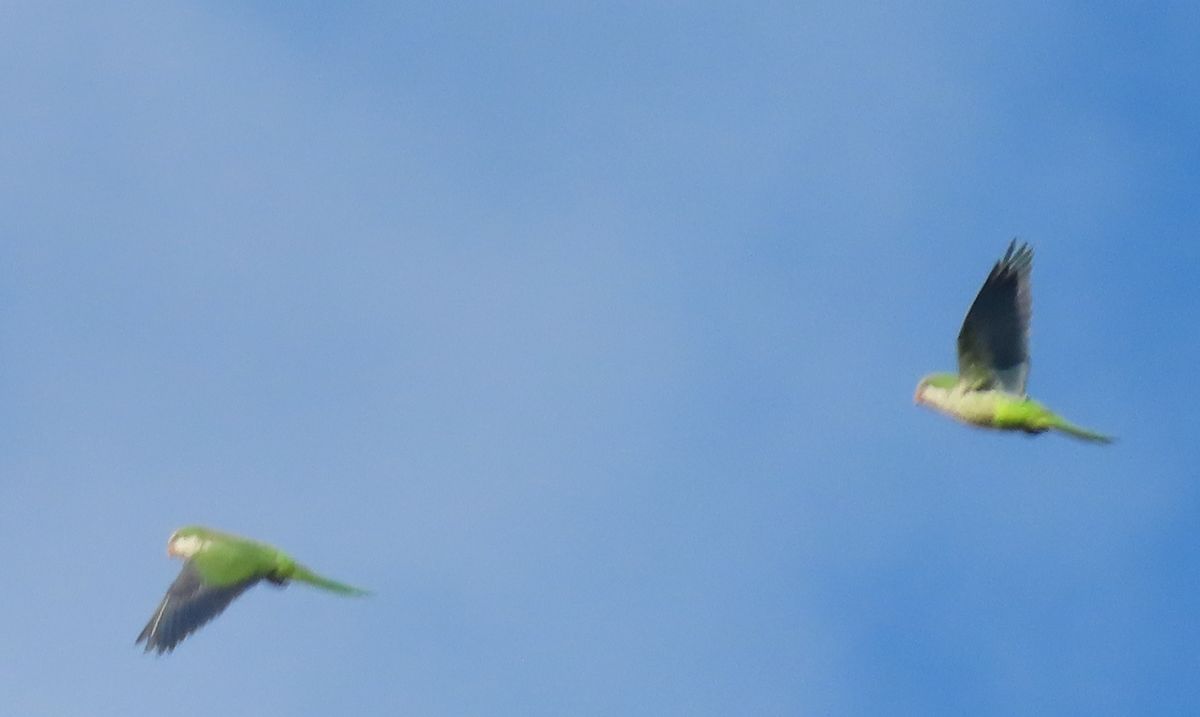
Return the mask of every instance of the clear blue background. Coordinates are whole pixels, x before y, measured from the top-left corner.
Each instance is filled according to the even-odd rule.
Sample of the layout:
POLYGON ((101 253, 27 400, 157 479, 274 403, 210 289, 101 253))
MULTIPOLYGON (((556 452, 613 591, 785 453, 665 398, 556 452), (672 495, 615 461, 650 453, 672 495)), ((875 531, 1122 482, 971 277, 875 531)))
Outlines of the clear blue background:
POLYGON ((43 2, 12 0, 0 9, 0 715, 597 715, 1193 715, 1200 711, 1200 381, 1200 11, 1194 3, 968 2, 43 2), (988 270, 1014 235, 1036 246, 1032 394, 1082 424, 1120 436, 1114 447, 975 431, 911 404, 921 374, 953 367, 958 324, 988 270), (163 554, 170 532, 195 521, 271 541, 328 575, 374 589, 369 600, 258 586, 166 658, 146 656, 132 643, 179 568, 163 554))

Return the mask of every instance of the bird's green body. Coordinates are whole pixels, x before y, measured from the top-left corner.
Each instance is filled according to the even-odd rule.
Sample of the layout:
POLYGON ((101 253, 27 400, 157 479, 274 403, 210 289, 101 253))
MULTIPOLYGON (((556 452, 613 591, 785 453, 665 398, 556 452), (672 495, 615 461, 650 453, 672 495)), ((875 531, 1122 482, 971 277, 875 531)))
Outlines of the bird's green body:
POLYGON ((191 559, 196 570, 205 582, 217 586, 227 586, 256 577, 280 584, 293 580, 301 581, 326 589, 345 594, 362 594, 366 591, 322 577, 297 562, 286 553, 268 544, 198 526, 178 530, 177 535, 195 535, 202 540, 202 547, 191 559))
POLYGON ((202 533, 192 527, 191 532, 203 540, 201 549, 192 556, 193 565, 205 582, 217 586, 227 586, 256 576, 261 577, 278 576, 282 579, 290 570, 293 561, 286 554, 272 546, 206 529, 202 533))
POLYGON ((146 651, 156 650, 160 653, 173 650, 180 641, 224 610, 233 599, 263 579, 281 587, 294 580, 346 595, 366 595, 366 591, 323 577, 297 562, 287 554, 271 545, 201 526, 190 526, 174 532, 168 543, 168 555, 185 559, 185 566, 136 642, 146 642, 146 651))
POLYGON ((1014 241, 1001 261, 996 264, 968 312, 958 338, 959 372, 931 374, 922 379, 917 388, 916 401, 964 422, 980 427, 1034 434, 1057 430, 1087 441, 1109 443, 1111 438, 1075 425, 1026 395, 1025 387, 1029 371, 1028 337, 1031 314, 1030 273, 1033 253, 1026 245, 1017 249, 1014 241))
POLYGON ((984 390, 971 390, 959 381, 955 374, 940 374, 952 378, 956 384, 949 388, 930 385, 924 389, 924 402, 933 408, 969 424, 981 427, 1038 434, 1052 429, 1061 431, 1082 439, 1099 442, 1110 442, 1110 438, 1073 424, 1035 400, 996 389, 984 390))

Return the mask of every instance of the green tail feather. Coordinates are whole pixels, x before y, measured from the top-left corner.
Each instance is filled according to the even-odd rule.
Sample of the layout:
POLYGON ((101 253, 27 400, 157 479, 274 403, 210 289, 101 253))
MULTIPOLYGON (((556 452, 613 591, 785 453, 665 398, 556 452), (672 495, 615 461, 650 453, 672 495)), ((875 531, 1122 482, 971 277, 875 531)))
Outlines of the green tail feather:
POLYGON ((344 595, 359 596, 370 595, 369 591, 332 580, 324 577, 302 566, 297 566, 291 579, 308 583, 321 588, 344 595))
POLYGON ((1071 423, 1060 417, 1056 417, 1056 420, 1050 425, 1054 428, 1077 438, 1097 443, 1110 444, 1115 440, 1112 437, 1085 429, 1077 425, 1071 423))

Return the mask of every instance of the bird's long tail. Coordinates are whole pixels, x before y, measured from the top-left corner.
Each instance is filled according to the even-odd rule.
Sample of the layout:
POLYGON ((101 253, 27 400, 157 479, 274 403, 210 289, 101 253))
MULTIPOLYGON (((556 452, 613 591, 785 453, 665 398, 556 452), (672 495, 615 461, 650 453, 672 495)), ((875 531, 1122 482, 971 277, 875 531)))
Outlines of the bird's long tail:
POLYGON ((367 596, 370 592, 350 585, 338 582, 322 576, 301 565, 297 565, 290 579, 304 582, 340 594, 352 596, 367 596))
POLYGON ((1085 429, 1066 420, 1060 417, 1056 416, 1051 425, 1054 429, 1061 431, 1077 438, 1097 443, 1110 444, 1115 440, 1112 437, 1085 429))

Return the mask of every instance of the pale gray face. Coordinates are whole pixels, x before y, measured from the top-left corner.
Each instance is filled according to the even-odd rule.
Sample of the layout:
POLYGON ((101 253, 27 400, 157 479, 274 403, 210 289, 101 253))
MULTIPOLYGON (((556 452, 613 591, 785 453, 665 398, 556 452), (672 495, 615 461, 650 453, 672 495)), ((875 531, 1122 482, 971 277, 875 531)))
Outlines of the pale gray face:
POLYGON ((168 556, 189 559, 199 552, 206 548, 209 542, 197 536, 191 535, 173 535, 169 541, 167 552, 168 556))
POLYGON ((957 374, 942 372, 927 375, 921 379, 914 395, 914 402, 919 405, 923 404, 936 406, 945 402, 953 392, 964 390, 957 374))
POLYGON ((925 403, 925 392, 929 386, 928 381, 924 379, 919 382, 914 395, 914 402, 919 405, 925 403))
POLYGON ((917 404, 923 404, 935 407, 939 407, 945 404, 952 390, 939 387, 927 381, 923 381, 918 385, 914 400, 917 404))
POLYGON ((938 387, 929 375, 920 381, 916 389, 914 396, 915 403, 919 405, 924 404, 935 404, 938 398, 943 398, 949 392, 944 388, 938 387))

